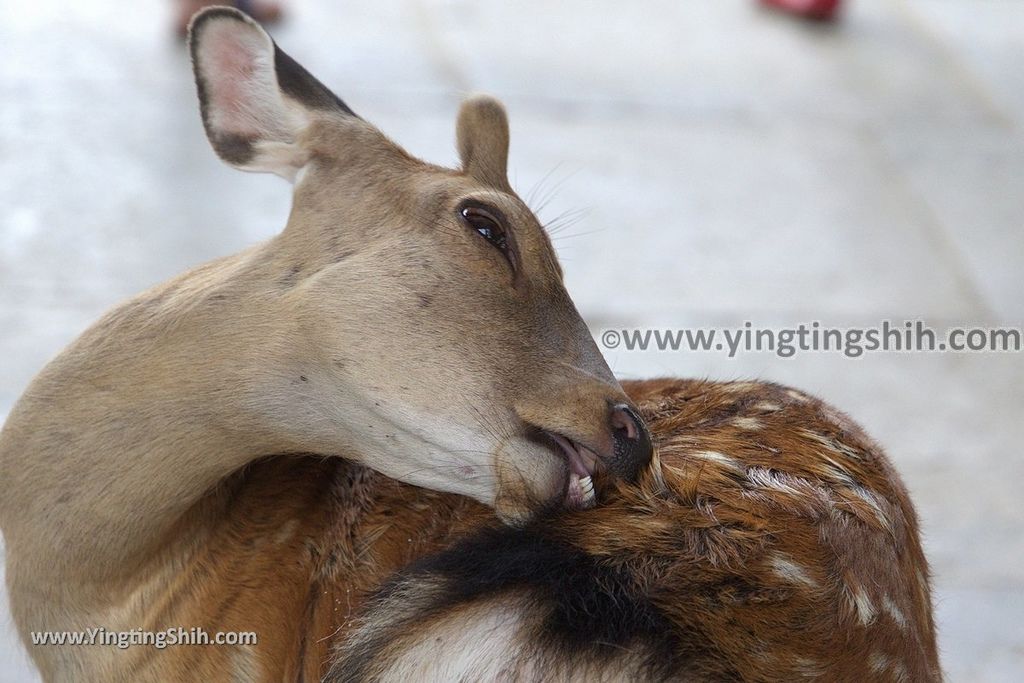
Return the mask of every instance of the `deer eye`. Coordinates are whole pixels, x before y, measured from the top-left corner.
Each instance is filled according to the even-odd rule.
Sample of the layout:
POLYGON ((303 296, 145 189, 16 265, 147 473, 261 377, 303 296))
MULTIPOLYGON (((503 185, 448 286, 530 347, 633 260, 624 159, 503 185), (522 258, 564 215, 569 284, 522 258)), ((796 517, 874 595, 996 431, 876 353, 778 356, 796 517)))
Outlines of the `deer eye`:
POLYGON ((472 206, 460 208, 460 215, 465 224, 475 231, 500 251, 511 263, 512 259, 508 234, 497 218, 484 209, 472 206))

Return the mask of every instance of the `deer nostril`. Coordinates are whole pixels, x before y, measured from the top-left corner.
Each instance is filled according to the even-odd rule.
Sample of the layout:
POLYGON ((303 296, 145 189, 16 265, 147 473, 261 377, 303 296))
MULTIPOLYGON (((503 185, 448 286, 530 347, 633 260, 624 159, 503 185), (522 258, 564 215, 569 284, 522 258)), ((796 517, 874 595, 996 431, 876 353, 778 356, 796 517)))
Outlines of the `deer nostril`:
POLYGON ((637 439, 639 432, 638 426, 639 418, 628 406, 622 405, 618 405, 613 407, 611 414, 611 420, 612 428, 617 438, 624 438, 633 440, 637 439))
POLYGON ((612 406, 610 417, 610 422, 614 444, 614 462, 611 469, 617 470, 620 475, 628 479, 635 479, 641 469, 649 463, 653 455, 653 445, 648 431, 643 421, 632 408, 624 404, 612 406))

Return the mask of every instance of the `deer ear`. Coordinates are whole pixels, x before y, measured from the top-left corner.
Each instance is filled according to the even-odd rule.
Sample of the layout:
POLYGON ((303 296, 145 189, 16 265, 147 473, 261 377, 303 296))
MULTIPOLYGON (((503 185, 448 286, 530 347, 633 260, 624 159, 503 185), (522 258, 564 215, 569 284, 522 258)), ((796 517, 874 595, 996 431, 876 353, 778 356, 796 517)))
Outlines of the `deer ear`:
POLYGON ((509 126, 504 108, 500 102, 490 96, 476 95, 464 101, 459 111, 457 123, 457 145, 464 173, 484 183, 500 189, 510 189, 507 177, 507 164, 509 140, 509 126))
POLYGON ((356 116, 342 101, 279 48, 257 23, 241 12, 227 7, 214 7, 198 13, 191 22, 189 41, 202 118, 207 136, 218 156, 226 162, 243 170, 275 173, 291 181, 309 159, 299 143, 300 135, 317 111, 330 111, 349 116, 356 116))

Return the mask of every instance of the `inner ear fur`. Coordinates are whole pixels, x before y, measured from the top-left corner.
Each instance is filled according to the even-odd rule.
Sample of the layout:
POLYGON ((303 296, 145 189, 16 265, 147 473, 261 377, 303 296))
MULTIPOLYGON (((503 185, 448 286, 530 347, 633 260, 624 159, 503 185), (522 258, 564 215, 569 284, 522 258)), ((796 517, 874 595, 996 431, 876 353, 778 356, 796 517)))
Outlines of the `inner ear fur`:
POLYGON ((509 140, 509 129, 507 116, 503 105, 491 96, 477 95, 469 98, 462 103, 458 116, 456 129, 457 145, 464 173, 483 183, 502 190, 510 189, 507 177, 507 167, 509 140))
POLYGON ((316 111, 333 112, 343 116, 356 117, 345 103, 276 45, 263 28, 242 12, 228 7, 214 7, 202 11, 194 17, 190 26, 189 43, 204 128, 213 148, 224 161, 243 170, 272 172, 292 179, 306 160, 296 141, 316 111))

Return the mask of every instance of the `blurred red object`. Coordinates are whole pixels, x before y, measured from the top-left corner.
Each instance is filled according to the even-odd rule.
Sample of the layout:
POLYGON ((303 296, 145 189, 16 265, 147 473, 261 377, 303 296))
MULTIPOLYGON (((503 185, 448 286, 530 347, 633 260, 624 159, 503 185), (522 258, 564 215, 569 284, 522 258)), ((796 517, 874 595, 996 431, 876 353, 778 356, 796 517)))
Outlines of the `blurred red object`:
POLYGON ((841 0, 759 0, 762 5, 797 15, 805 18, 824 21, 833 20, 837 14, 841 4, 841 0))

